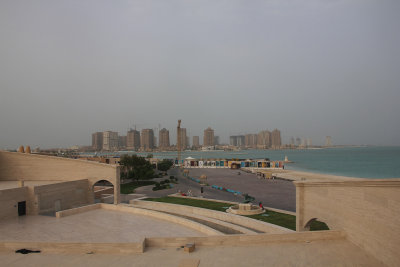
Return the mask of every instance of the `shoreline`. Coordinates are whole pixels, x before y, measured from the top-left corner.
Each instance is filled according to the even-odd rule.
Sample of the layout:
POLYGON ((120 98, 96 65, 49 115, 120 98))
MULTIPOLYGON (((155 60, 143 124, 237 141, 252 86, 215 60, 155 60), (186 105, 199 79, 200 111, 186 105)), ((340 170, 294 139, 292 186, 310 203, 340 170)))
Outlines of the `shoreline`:
POLYGON ((399 179, 400 181, 400 177, 386 178, 374 178, 356 177, 344 176, 328 174, 313 172, 302 171, 294 170, 288 170, 287 169, 277 172, 273 172, 273 176, 274 175, 278 178, 294 181, 311 180, 315 181, 318 180, 328 180, 343 181, 347 181, 376 180, 374 179, 380 180, 384 180, 388 179, 392 180, 395 179, 399 179))

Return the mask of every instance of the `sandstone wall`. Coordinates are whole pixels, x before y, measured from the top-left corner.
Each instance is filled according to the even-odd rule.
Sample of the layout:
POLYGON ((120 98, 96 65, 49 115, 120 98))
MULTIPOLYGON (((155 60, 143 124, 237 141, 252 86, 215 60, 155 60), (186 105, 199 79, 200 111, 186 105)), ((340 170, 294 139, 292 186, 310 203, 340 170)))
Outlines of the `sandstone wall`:
POLYGON ((390 266, 400 266, 400 257, 397 251, 400 246, 400 179, 361 179, 354 181, 332 181, 316 182, 300 181, 294 182, 296 186, 296 191, 297 231, 304 231, 308 222, 312 219, 315 218, 326 223, 331 230, 343 230, 347 235, 350 241, 354 243, 373 255, 382 262, 390 266))
POLYGON ((11 152, 0 151, 0 180, 14 180, 37 181, 67 181, 88 179, 90 186, 93 186, 98 180, 106 180, 112 183, 114 186, 115 203, 119 203, 120 182, 119 180, 120 172, 120 167, 116 165, 104 164, 95 162, 49 156, 11 152))
POLYGON ((9 189, 1 190, 0 193, 0 219, 10 218, 14 217, 18 217, 18 202, 25 201, 27 200, 27 193, 28 191, 26 187, 22 187, 18 188, 9 189))
POLYGON ((37 197, 38 213, 39 214, 56 211, 57 201, 59 202, 59 210, 69 209, 93 203, 93 194, 91 188, 87 179, 83 179, 85 180, 71 181, 45 185, 41 186, 37 186, 34 188, 34 192, 37 197))

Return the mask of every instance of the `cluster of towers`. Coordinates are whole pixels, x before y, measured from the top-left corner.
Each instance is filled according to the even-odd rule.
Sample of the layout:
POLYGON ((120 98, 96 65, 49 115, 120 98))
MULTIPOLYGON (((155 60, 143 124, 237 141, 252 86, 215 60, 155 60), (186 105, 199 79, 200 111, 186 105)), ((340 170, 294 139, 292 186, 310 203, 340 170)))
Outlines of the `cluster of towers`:
POLYGON ((280 130, 276 129, 271 132, 267 130, 261 131, 257 134, 249 134, 233 136, 230 136, 230 145, 233 146, 243 148, 266 149, 270 148, 277 149, 282 146, 281 135, 280 130))
MULTIPOLYGON (((114 151, 123 149, 139 151, 150 151, 157 148, 160 150, 172 150, 176 148, 175 146, 171 144, 169 130, 165 128, 159 130, 158 137, 158 146, 157 143, 157 137, 156 137, 153 129, 143 129, 139 131, 135 129, 130 129, 125 136, 121 136, 118 132, 111 131, 97 132, 92 134, 92 148, 97 151, 114 151)), ((203 143, 203 147, 215 146, 219 144, 219 137, 214 135, 214 130, 209 127, 204 130, 203 143)), ((187 134, 186 128, 178 128, 177 139, 176 144, 180 144, 182 150, 189 148, 189 138, 187 134)), ((197 149, 201 147, 200 142, 200 136, 193 136, 192 143, 192 148, 197 149)))

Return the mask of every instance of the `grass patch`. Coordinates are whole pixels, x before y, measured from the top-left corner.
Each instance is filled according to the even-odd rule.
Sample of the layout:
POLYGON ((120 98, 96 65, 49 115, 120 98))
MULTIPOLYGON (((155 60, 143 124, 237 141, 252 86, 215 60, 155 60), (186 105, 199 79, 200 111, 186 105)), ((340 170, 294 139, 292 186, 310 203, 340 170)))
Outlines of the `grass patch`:
POLYGON ((190 206, 204 208, 219 211, 225 212, 225 207, 232 205, 228 203, 223 203, 210 201, 193 199, 174 197, 162 197, 160 198, 149 198, 143 199, 147 201, 152 201, 159 202, 176 204, 190 206))
POLYGON ((134 193, 134 191, 135 189, 143 186, 152 185, 156 183, 155 181, 141 180, 143 181, 138 180, 140 181, 136 181, 129 183, 125 184, 121 184, 120 187, 120 193, 123 194, 129 194, 134 193))
MULTIPOLYGON (((148 198, 144 200, 159 202, 175 204, 191 206, 196 207, 209 209, 218 211, 225 212, 227 207, 231 206, 233 204, 227 203, 217 202, 205 200, 201 200, 185 198, 173 197, 163 197, 159 198, 148 198)), ((266 214, 269 216, 263 216, 263 214, 258 215, 244 216, 254 219, 277 225, 286 228, 296 231, 296 216, 267 210, 264 214, 266 214)), ((315 221, 310 224, 310 231, 329 230, 328 226, 324 222, 315 221)))
MULTIPOLYGON (((160 198, 148 198, 144 200, 152 201, 168 203, 184 205, 197 207, 209 209, 219 211, 225 212, 227 207, 233 205, 229 203, 216 202, 204 200, 191 199, 175 197, 162 197, 160 198)), ((244 216, 254 219, 263 221, 290 229, 295 230, 296 226, 296 217, 292 215, 270 211, 266 211, 267 216, 258 215, 244 216)))
POLYGON ((296 231, 296 216, 291 215, 283 213, 273 212, 275 211, 265 210, 267 211, 263 214, 246 216, 244 217, 247 217, 258 220, 277 225, 286 228, 296 231), (262 216, 266 214, 267 216, 262 216))
POLYGON ((312 221, 310 225, 310 231, 329 230, 329 227, 323 222, 322 222, 315 220, 316 221, 312 221))

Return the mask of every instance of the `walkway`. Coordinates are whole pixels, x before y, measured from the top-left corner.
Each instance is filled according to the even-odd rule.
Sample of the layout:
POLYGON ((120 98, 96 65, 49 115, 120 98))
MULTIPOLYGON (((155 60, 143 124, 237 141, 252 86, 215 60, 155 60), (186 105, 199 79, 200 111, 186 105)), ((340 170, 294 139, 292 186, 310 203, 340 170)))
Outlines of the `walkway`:
POLYGON ((44 216, 26 216, 0 221, 0 241, 31 241, 54 242, 62 241, 65 242, 137 242, 141 240, 145 237, 163 237, 186 236, 204 236, 204 234, 187 227, 151 217, 122 212, 99 209, 65 217, 59 218, 44 216))
MULTIPOLYGON (((256 198, 255 203, 262 202, 264 206, 291 211, 295 212, 296 202, 296 194, 294 184, 290 181, 276 179, 272 180, 258 179, 256 175, 247 173, 240 171, 241 175, 238 175, 238 170, 224 169, 189 169, 189 176, 198 178, 203 174, 207 175, 207 182, 211 185, 216 185, 246 193, 256 198)), ((179 190, 183 192, 191 190, 194 196, 202 196, 206 198, 215 199, 238 202, 243 202, 243 196, 235 195, 231 193, 211 188, 211 186, 203 187, 205 193, 201 194, 201 185, 182 176, 177 169, 171 169, 169 173, 179 178, 179 184, 175 185, 172 189, 156 191, 152 191, 152 186, 141 187, 135 190, 135 193, 141 194, 145 194, 150 197, 160 197, 175 193, 179 190)))

